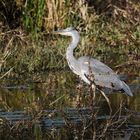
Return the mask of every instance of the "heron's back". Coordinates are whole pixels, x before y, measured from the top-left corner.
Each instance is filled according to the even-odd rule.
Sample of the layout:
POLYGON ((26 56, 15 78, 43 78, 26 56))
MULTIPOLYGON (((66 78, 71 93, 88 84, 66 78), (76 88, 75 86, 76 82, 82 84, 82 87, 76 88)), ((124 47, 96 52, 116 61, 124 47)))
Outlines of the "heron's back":
POLYGON ((95 84, 100 86, 102 87, 106 87, 117 90, 121 90, 123 89, 126 93, 127 94, 131 96, 132 96, 132 93, 129 87, 124 84, 124 82, 120 80, 119 76, 109 67, 103 63, 96 59, 92 59, 94 58, 83 56, 85 57, 80 57, 78 60, 80 65, 81 71, 81 75, 80 75, 83 80, 84 80, 84 78, 86 83, 87 80, 88 79, 90 82, 90 78, 89 80, 88 77, 91 78, 88 76, 92 75, 93 77, 94 82, 95 84), (86 80, 85 78, 86 78, 87 78, 86 80))

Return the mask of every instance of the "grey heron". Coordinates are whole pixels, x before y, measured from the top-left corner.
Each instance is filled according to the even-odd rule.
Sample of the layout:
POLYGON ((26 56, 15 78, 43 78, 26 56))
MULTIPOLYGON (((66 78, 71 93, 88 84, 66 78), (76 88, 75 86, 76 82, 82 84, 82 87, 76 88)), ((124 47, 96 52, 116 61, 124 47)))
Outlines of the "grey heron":
POLYGON ((77 59, 74 57, 73 52, 74 50, 77 46, 79 42, 80 38, 80 36, 78 32, 75 28, 71 27, 68 27, 68 28, 61 30, 55 31, 52 33, 72 37, 72 41, 69 45, 66 52, 66 58, 69 66, 72 71, 76 74, 80 76, 80 78, 88 84, 92 84, 90 83, 93 81, 96 86, 102 87, 106 87, 114 90, 123 91, 126 95, 133 96, 133 95, 129 87, 125 82, 121 80, 117 74, 109 67, 100 61, 96 59, 92 58, 88 56, 83 56, 77 59), (89 73, 92 73, 92 80, 91 80, 90 76, 91 74, 89 73))

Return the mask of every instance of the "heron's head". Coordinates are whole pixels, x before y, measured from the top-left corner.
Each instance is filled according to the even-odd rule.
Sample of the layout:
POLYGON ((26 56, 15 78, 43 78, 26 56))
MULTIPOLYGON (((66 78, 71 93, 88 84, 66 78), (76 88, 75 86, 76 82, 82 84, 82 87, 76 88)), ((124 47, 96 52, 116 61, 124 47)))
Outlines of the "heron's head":
POLYGON ((58 34, 68 36, 73 36, 73 35, 78 33, 78 31, 73 27, 68 27, 68 28, 56 31, 52 32, 55 34, 58 34))

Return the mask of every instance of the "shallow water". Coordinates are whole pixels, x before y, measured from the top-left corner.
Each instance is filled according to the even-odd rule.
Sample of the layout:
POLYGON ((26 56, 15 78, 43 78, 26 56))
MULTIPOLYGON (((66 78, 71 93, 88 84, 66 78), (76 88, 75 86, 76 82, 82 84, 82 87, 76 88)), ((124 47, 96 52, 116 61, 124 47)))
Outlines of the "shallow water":
MULTIPOLYGON (((140 79, 134 76, 129 79, 132 79, 128 81, 133 93, 134 93, 134 97, 129 97, 119 92, 113 91, 106 89, 104 91, 109 99, 111 106, 112 112, 111 112, 108 104, 104 97, 97 91, 93 107, 91 107, 91 100, 89 88, 85 83, 81 83, 78 77, 69 71, 59 71, 57 72, 37 73, 33 80, 29 77, 25 79, 21 78, 12 78, 3 80, 0 88, 0 109, 1 124, 4 124, 3 118, 9 121, 11 125, 15 125, 20 122, 24 122, 28 121, 33 122, 35 126, 45 129, 45 133, 50 135, 54 133, 53 137, 57 137, 59 132, 59 137, 64 136, 68 138, 89 139, 93 139, 93 132, 96 133, 96 137, 100 137, 103 130, 109 120, 112 120, 110 125, 104 133, 106 134, 104 138, 110 138, 110 134, 112 134, 112 138, 120 137, 130 139, 139 139, 140 135, 140 79), (89 125, 86 130, 84 130, 85 126, 89 125), (93 127, 95 122, 95 128, 93 127), (98 130, 99 133, 95 132, 98 130), (69 137, 69 132, 71 134, 69 137), (82 113, 79 111, 82 110, 82 113), (114 124, 116 124, 116 128, 114 124), (62 129, 66 129, 65 131, 62 129), (83 132, 83 134, 80 133, 83 132)), ((121 77, 125 80, 128 80, 127 76, 122 75, 121 77)))

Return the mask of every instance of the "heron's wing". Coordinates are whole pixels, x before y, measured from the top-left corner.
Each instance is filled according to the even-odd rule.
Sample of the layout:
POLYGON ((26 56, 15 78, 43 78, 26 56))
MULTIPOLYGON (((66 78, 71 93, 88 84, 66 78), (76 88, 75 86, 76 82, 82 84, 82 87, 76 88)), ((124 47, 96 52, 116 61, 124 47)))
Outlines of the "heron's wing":
POLYGON ((92 80, 96 85, 103 87, 106 87, 117 90, 123 90, 127 95, 132 96, 133 96, 133 95, 129 87, 125 82, 121 81, 119 77, 113 70, 103 63, 96 59, 95 59, 88 57, 80 57, 78 60, 80 67, 81 73, 80 77, 81 75, 81 77, 86 83, 90 84, 92 80))
POLYGON ((87 81, 87 80, 85 81, 86 78, 90 77, 91 74, 93 74, 94 81, 96 85, 99 85, 103 87, 106 87, 119 90, 121 89, 121 79, 120 81, 119 77, 113 70, 103 63, 96 59, 95 59, 88 57, 80 57, 78 60, 80 64, 81 70, 81 76, 86 83, 87 81))
POLYGON ((91 71, 97 74, 103 74, 107 75, 112 74, 118 77, 118 75, 109 67, 105 64, 100 61, 99 60, 88 57, 87 57, 83 56, 85 57, 81 57, 77 60, 80 62, 81 66, 85 68, 85 67, 89 67, 93 70, 91 71))

